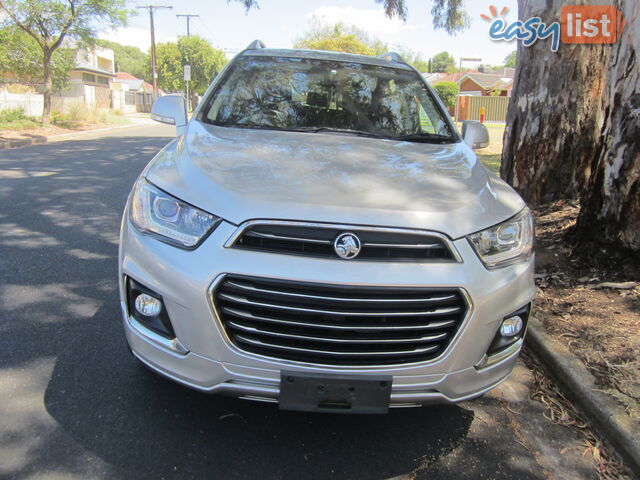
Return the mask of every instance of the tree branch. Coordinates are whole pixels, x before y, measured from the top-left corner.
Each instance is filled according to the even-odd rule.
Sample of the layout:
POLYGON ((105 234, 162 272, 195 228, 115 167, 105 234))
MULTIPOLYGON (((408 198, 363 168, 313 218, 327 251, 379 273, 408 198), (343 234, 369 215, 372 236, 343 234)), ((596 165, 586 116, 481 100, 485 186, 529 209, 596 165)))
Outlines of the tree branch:
POLYGON ((15 15, 12 11, 10 11, 3 0, 0 0, 0 10, 5 12, 9 17, 18 27, 24 31, 29 35, 34 38, 40 47, 44 50, 45 46, 41 38, 36 35, 31 29, 20 21, 15 15))

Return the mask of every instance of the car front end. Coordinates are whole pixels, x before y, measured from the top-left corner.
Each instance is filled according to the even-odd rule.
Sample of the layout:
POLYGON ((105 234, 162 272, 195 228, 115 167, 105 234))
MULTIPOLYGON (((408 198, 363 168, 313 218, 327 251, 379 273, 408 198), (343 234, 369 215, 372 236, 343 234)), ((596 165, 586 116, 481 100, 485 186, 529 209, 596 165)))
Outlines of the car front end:
POLYGON ((521 350, 535 287, 533 281, 533 227, 531 213, 512 189, 480 167, 470 148, 458 139, 417 144, 403 139, 355 137, 350 134, 235 128, 208 123, 200 108, 182 135, 164 148, 142 173, 131 194, 122 220, 119 286, 126 338, 134 355, 149 368, 177 382, 200 391, 276 403, 288 409, 378 413, 388 408, 467 400, 483 394, 507 378, 521 350))

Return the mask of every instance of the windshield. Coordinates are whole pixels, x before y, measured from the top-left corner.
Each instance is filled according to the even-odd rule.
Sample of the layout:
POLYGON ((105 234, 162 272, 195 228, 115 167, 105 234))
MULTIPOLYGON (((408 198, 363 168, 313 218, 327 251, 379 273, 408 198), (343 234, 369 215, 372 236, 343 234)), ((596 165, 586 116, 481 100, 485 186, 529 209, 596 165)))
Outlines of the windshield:
POLYGON ((338 131, 391 138, 405 138, 409 140, 455 141, 448 123, 416 72, 380 66, 311 59, 250 56, 237 60, 203 112, 203 121, 223 126, 310 131, 338 131))

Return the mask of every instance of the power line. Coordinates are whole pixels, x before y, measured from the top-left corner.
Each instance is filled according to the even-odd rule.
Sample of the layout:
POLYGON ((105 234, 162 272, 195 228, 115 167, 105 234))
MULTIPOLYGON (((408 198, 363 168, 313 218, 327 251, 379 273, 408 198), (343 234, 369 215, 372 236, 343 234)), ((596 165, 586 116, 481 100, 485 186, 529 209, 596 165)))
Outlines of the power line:
POLYGON ((150 5, 144 6, 138 6, 135 8, 142 9, 147 9, 149 13, 150 21, 151 45, 151 60, 152 74, 153 90, 153 94, 154 102, 158 95, 157 83, 156 60, 155 35, 154 24, 154 10, 159 9, 172 9, 172 6, 150 5))
POLYGON ((199 18, 199 15, 191 14, 177 14, 176 17, 178 18, 182 17, 186 18, 187 36, 188 38, 190 35, 190 22, 191 18, 199 18))

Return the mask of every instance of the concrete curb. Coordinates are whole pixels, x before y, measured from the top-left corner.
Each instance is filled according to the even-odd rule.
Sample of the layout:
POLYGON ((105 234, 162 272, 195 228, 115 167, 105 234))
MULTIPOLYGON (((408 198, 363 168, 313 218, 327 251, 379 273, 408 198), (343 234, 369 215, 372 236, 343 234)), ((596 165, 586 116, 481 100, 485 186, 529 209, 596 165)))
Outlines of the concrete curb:
POLYGON ((152 123, 143 123, 133 122, 125 124, 95 129, 67 133, 49 136, 50 137, 38 136, 30 138, 10 140, 0 142, 0 150, 5 149, 13 149, 59 141, 72 140, 76 138, 87 136, 92 134, 121 129, 146 126, 152 123))
POLYGON ((41 136, 37 136, 32 138, 9 140, 0 142, 0 149, 8 149, 19 148, 29 146, 42 144, 47 143, 47 137, 41 136))
POLYGON ((568 398, 576 403, 579 408, 586 414, 587 419, 591 421, 602 434, 609 444, 613 446, 627 464, 636 475, 640 473, 640 426, 630 418, 616 402, 597 390, 595 379, 580 360, 570 352, 568 348, 543 331, 544 327, 537 319, 530 318, 527 334, 527 344, 540 360, 548 373, 561 387, 568 398))

